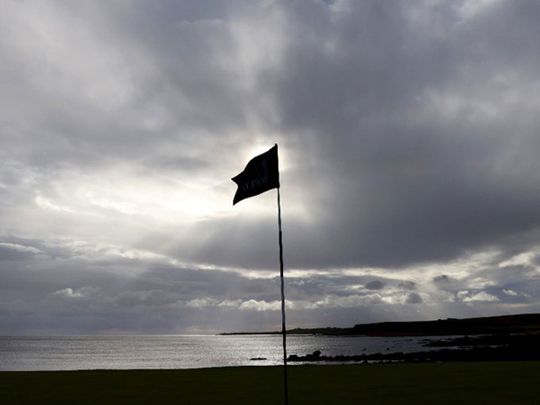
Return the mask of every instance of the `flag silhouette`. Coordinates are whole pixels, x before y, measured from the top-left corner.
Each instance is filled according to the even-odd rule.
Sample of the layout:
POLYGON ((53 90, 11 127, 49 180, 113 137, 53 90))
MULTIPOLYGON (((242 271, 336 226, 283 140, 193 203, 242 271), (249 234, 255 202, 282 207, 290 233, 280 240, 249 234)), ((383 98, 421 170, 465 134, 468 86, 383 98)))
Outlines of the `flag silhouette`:
POLYGON ((250 160, 243 171, 232 179, 238 186, 233 201, 233 205, 244 199, 255 196, 274 188, 279 188, 278 148, 277 144, 266 152, 257 156, 250 160))

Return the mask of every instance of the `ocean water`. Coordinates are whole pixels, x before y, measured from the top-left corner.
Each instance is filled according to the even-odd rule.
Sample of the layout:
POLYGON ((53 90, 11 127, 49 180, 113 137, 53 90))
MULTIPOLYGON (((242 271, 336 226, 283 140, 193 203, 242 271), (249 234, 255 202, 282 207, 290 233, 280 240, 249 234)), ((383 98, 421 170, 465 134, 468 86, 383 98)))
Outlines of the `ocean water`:
MULTIPOLYGON (((20 371, 39 370, 125 369, 178 369, 251 365, 273 365, 282 364, 282 340, 280 335, 253 335, 231 336, 201 335, 146 335, 144 336, 106 336, 16 337, 0 336, 0 370, 16 370, 20 371), (256 357, 265 357, 264 361, 250 361, 256 357)), ((369 337, 315 336, 292 335, 287 337, 288 354, 306 355, 320 349, 323 355, 350 355, 374 353, 406 352, 429 350, 421 345, 425 337, 369 337)))

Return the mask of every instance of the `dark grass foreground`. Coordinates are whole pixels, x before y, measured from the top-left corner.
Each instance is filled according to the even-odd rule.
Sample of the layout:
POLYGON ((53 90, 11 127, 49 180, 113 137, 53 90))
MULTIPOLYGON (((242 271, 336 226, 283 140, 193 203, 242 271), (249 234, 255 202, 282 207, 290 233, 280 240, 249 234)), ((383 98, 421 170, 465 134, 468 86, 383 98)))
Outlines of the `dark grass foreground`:
MULTIPOLYGON (((448 363, 310 366, 296 366, 290 368, 290 404, 479 404, 537 404, 540 397, 540 362, 518 362, 448 363)), ((231 368, 188 370, 94 371, 52 372, 0 372, 0 404, 90 404, 94 405, 119 404, 280 404, 282 399, 282 370, 278 367, 243 367, 231 368)))

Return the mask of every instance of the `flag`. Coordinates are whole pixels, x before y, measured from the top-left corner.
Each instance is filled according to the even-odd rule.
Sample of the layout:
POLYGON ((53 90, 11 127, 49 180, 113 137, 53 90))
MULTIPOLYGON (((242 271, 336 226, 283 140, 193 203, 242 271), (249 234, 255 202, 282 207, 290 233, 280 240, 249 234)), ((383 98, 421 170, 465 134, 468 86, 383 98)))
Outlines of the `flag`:
POLYGON ((278 148, 277 144, 266 152, 251 159, 248 163, 243 171, 231 179, 239 186, 233 200, 233 205, 244 199, 255 196, 271 189, 279 187, 278 148))

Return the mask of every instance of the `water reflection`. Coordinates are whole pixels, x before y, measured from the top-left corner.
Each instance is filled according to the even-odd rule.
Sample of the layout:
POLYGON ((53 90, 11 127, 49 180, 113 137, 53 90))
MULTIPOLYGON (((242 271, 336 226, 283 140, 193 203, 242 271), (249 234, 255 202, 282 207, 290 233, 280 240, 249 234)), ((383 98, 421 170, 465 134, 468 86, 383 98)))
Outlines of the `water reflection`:
MULTIPOLYGON (((64 370, 87 369, 146 369, 197 368, 251 365, 276 365, 282 362, 282 341, 279 335, 211 336, 207 335, 169 336, 86 336, 64 337, 0 337, 0 370, 64 370), (250 361, 251 358, 266 358, 261 361, 250 361)), ((429 349, 421 345, 425 337, 359 337, 290 335, 288 339, 288 354, 306 355, 319 349, 325 356, 399 352, 410 352, 429 349)))

